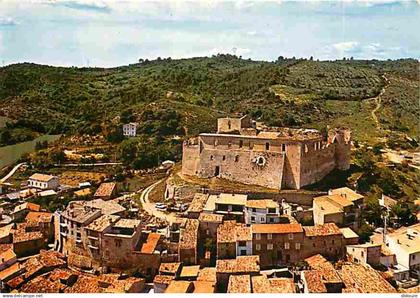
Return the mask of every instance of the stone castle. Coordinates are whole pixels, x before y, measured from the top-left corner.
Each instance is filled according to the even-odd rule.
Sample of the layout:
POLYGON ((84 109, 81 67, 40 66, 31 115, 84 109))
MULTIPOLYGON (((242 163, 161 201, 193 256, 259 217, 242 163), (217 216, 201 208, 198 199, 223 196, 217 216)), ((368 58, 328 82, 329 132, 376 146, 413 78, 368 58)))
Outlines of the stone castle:
POLYGON ((351 143, 351 130, 343 128, 329 129, 327 140, 319 131, 312 129, 301 129, 268 127, 254 122, 247 115, 240 118, 218 118, 218 133, 202 133, 198 137, 187 140, 183 145, 182 173, 186 175, 193 175, 203 178, 218 177, 246 184, 258 185, 276 189, 298 189, 302 187, 319 181, 334 169, 345 170, 349 168, 351 143))

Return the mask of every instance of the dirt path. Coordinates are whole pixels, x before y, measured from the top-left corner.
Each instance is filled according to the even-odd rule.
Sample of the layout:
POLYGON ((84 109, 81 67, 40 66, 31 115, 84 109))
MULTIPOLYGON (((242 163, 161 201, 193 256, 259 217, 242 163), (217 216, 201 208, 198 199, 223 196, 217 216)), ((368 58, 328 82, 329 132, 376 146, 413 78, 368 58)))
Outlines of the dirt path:
POLYGON ((371 100, 375 101, 376 105, 376 107, 371 111, 371 115, 375 123, 378 130, 382 130, 382 128, 380 124, 380 122, 376 114, 378 111, 382 106, 381 97, 385 92, 389 84, 389 82, 385 74, 382 76, 385 82, 385 84, 383 88, 381 90, 378 96, 375 97, 370 99, 371 100))
POLYGON ((176 217, 174 213, 165 213, 161 211, 156 208, 154 203, 149 201, 149 195, 152 190, 160 183, 165 179, 161 179, 143 190, 140 195, 140 200, 143 208, 148 214, 167 221, 170 223, 172 223, 176 221, 176 217))

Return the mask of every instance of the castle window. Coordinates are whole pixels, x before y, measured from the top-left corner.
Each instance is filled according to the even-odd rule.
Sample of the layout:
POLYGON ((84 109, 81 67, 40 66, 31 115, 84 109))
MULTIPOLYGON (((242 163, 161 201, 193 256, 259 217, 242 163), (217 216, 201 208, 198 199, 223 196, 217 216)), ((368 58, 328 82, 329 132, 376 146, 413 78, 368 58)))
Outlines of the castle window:
POLYGON ((249 142, 249 149, 253 149, 253 145, 252 142, 249 142))
POLYGON ((210 157, 210 160, 214 160, 214 158, 212 154, 210 157))
POLYGON ((226 156, 224 155, 223 154, 222 160, 225 161, 226 160, 226 156))
POLYGON ((228 128, 230 131, 231 127, 231 121, 229 119, 228 124, 228 128))
POLYGON ((243 146, 243 142, 241 139, 239 142, 239 148, 242 148, 243 146))
POLYGON ((228 144, 228 148, 231 148, 232 143, 230 141, 228 144))
POLYGON ((267 142, 265 145, 265 149, 268 151, 270 147, 270 144, 267 142))
POLYGON ((238 162, 239 160, 239 155, 236 155, 235 158, 235 162, 238 162))
POLYGON ((282 150, 283 152, 286 151, 286 145, 284 144, 282 144, 282 150))
POLYGON ((308 153, 308 147, 305 143, 305 147, 304 150, 305 148, 304 152, 307 153, 308 153))

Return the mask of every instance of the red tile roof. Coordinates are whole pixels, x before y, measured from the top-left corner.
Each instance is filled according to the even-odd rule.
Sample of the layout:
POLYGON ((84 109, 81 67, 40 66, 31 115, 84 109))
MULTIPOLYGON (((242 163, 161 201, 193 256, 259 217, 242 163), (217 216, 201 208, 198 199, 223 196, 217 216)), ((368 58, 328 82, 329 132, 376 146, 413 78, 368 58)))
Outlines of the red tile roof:
POLYGON ((159 241, 161 237, 161 235, 156 233, 150 233, 147 238, 146 243, 143 244, 141 249, 141 253, 150 254, 151 254, 155 251, 159 241))
POLYGON ((338 235, 342 235, 342 233, 338 227, 335 223, 326 223, 322 225, 308 226, 303 227, 306 236, 321 236, 338 235))
POLYGON ((300 224, 253 224, 252 227, 252 233, 267 234, 267 233, 276 234, 298 233, 299 233, 303 232, 302 227, 300 224))

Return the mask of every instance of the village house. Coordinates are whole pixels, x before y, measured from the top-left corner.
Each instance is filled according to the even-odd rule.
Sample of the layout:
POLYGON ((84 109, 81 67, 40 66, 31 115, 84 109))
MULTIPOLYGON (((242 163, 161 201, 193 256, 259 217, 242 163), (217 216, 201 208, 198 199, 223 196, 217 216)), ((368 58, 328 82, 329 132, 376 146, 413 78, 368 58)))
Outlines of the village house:
POLYGON ((374 293, 376 294, 381 293, 397 293, 397 290, 390 285, 378 272, 369 266, 364 265, 360 264, 344 264, 341 270, 341 274, 345 287, 343 290, 343 293, 367 293, 365 294, 374 293))
POLYGON ((280 220, 280 208, 278 203, 272 200, 268 199, 264 199, 260 200, 247 200, 245 207, 245 224, 266 223, 278 223, 280 220))
POLYGON ((233 259, 240 256, 252 255, 252 236, 251 227, 247 226, 244 224, 238 223, 235 221, 226 221, 217 228, 217 259, 233 259))
POLYGON ((14 225, 13 223, 2 227, 0 227, 0 244, 7 244, 12 242, 12 230, 14 225))
POLYGON ((247 195, 241 194, 234 194, 222 193, 215 195, 210 195, 203 209, 204 212, 214 213, 218 214, 223 215, 225 220, 235 220, 238 222, 244 222, 244 215, 245 205, 247 201, 247 195))
POLYGON ((24 203, 19 205, 15 207, 13 211, 10 214, 15 221, 25 218, 27 214, 31 211, 35 212, 39 212, 41 208, 41 206, 40 205, 28 202, 26 202, 24 203))
POLYGON ((322 225, 308 226, 303 227, 305 241, 304 246, 304 250, 303 254, 306 258, 315 254, 320 254, 327 258, 332 260, 336 260, 344 257, 345 253, 345 243, 344 238, 342 233, 335 223, 327 223, 322 225))
POLYGON ((305 261, 311 269, 310 273, 305 273, 307 285, 309 287, 307 292, 311 292, 317 289, 323 289, 325 288, 328 293, 341 293, 342 289, 344 286, 343 282, 339 274, 331 263, 325 259, 322 255, 318 254, 305 259, 305 261), (318 285, 319 277, 324 286, 318 285))
POLYGON ((128 269, 134 266, 148 276, 155 276, 160 264, 160 252, 155 253, 161 237, 155 233, 143 234, 139 220, 122 218, 121 215, 126 209, 113 201, 104 201, 100 199, 91 201, 72 201, 62 214, 57 213, 57 219, 60 230, 56 240, 56 249, 61 250, 69 259, 69 264, 78 268, 87 269, 103 269, 101 271, 128 269))
POLYGON ((53 213, 45 212, 35 212, 31 211, 26 215, 25 222, 26 222, 28 226, 36 226, 43 235, 45 239, 47 239, 48 243, 52 243, 53 242, 55 233, 54 228, 55 228, 54 224, 54 220, 53 213))
POLYGON ((189 218, 194 219, 198 219, 198 218, 203 210, 208 198, 208 194, 206 194, 196 193, 186 212, 188 217, 189 218))
POLYGON ((135 137, 137 132, 138 123, 128 123, 123 125, 123 135, 126 136, 131 137, 135 137))
POLYGON ((115 196, 117 192, 117 187, 115 182, 107 182, 105 183, 101 183, 99 187, 96 191, 93 198, 105 200, 109 200, 115 196))
POLYGON ((231 275, 248 275, 253 276, 258 275, 260 271, 259 260, 259 255, 253 255, 251 256, 239 256, 235 259, 229 259, 217 260, 216 265, 216 269, 217 285, 219 292, 226 292, 228 287, 229 279, 231 275))
POLYGON ((36 173, 29 177, 28 182, 28 186, 36 188, 45 190, 48 189, 57 189, 59 186, 59 181, 58 177, 50 175, 36 173))
POLYGON ((251 276, 249 275, 230 275, 229 278, 228 284, 227 293, 251 293, 251 276))
POLYGON ((194 285, 193 282, 187 281, 172 280, 166 289, 165 292, 167 294, 172 294, 179 293, 177 294, 188 293, 192 293, 194 289, 194 285))
POLYGON ((41 249, 46 247, 47 243, 47 239, 45 239, 43 234, 37 226, 28 225, 27 223, 19 223, 13 231, 13 249, 17 256, 22 257, 32 255, 38 253, 41 249))
POLYGON ((282 265, 293 264, 303 259, 304 233, 300 224, 255 224, 251 226, 252 228, 252 253, 260 255, 260 266, 263 268, 267 268, 282 265))
POLYGON ((344 240, 344 244, 347 245, 355 245, 359 243, 359 235, 352 230, 351 228, 347 227, 343 228, 340 228, 341 233, 342 232, 344 240))
POLYGON ((302 129, 267 127, 256 128, 249 117, 245 116, 240 118, 218 118, 218 133, 201 133, 198 137, 187 140, 183 143, 182 174, 205 178, 218 177, 246 184, 257 185, 275 189, 283 189, 287 188, 298 189, 306 185, 312 184, 322 179, 335 168, 345 170, 349 168, 350 161, 351 131, 344 128, 329 130, 327 140, 319 131, 312 129, 302 129))
POLYGON ((179 244, 178 249, 178 262, 182 262, 186 265, 194 265, 198 263, 198 244, 199 222, 197 219, 189 219, 186 221, 185 228, 181 232, 179 244))
POLYGON ((390 234, 386 234, 385 238, 387 247, 396 255, 397 261, 399 265, 409 269, 410 275, 416 278, 416 279, 420 279, 420 223, 407 227, 403 227, 390 234))
POLYGON ((381 258, 382 244, 376 244, 364 243, 366 244, 348 245, 346 246, 347 254, 352 262, 363 264, 365 265, 368 264, 374 266, 380 264, 381 258))
POLYGON ((284 293, 291 294, 296 293, 296 286, 292 278, 269 278, 265 275, 260 275, 258 276, 252 276, 251 278, 252 288, 252 292, 257 294, 270 293, 275 294, 284 293))
POLYGON ((325 196, 317 197, 313 199, 313 214, 314 224, 334 223, 340 226, 353 226, 357 227, 357 222, 360 215, 360 209, 352 201, 342 194, 335 193, 325 196))

